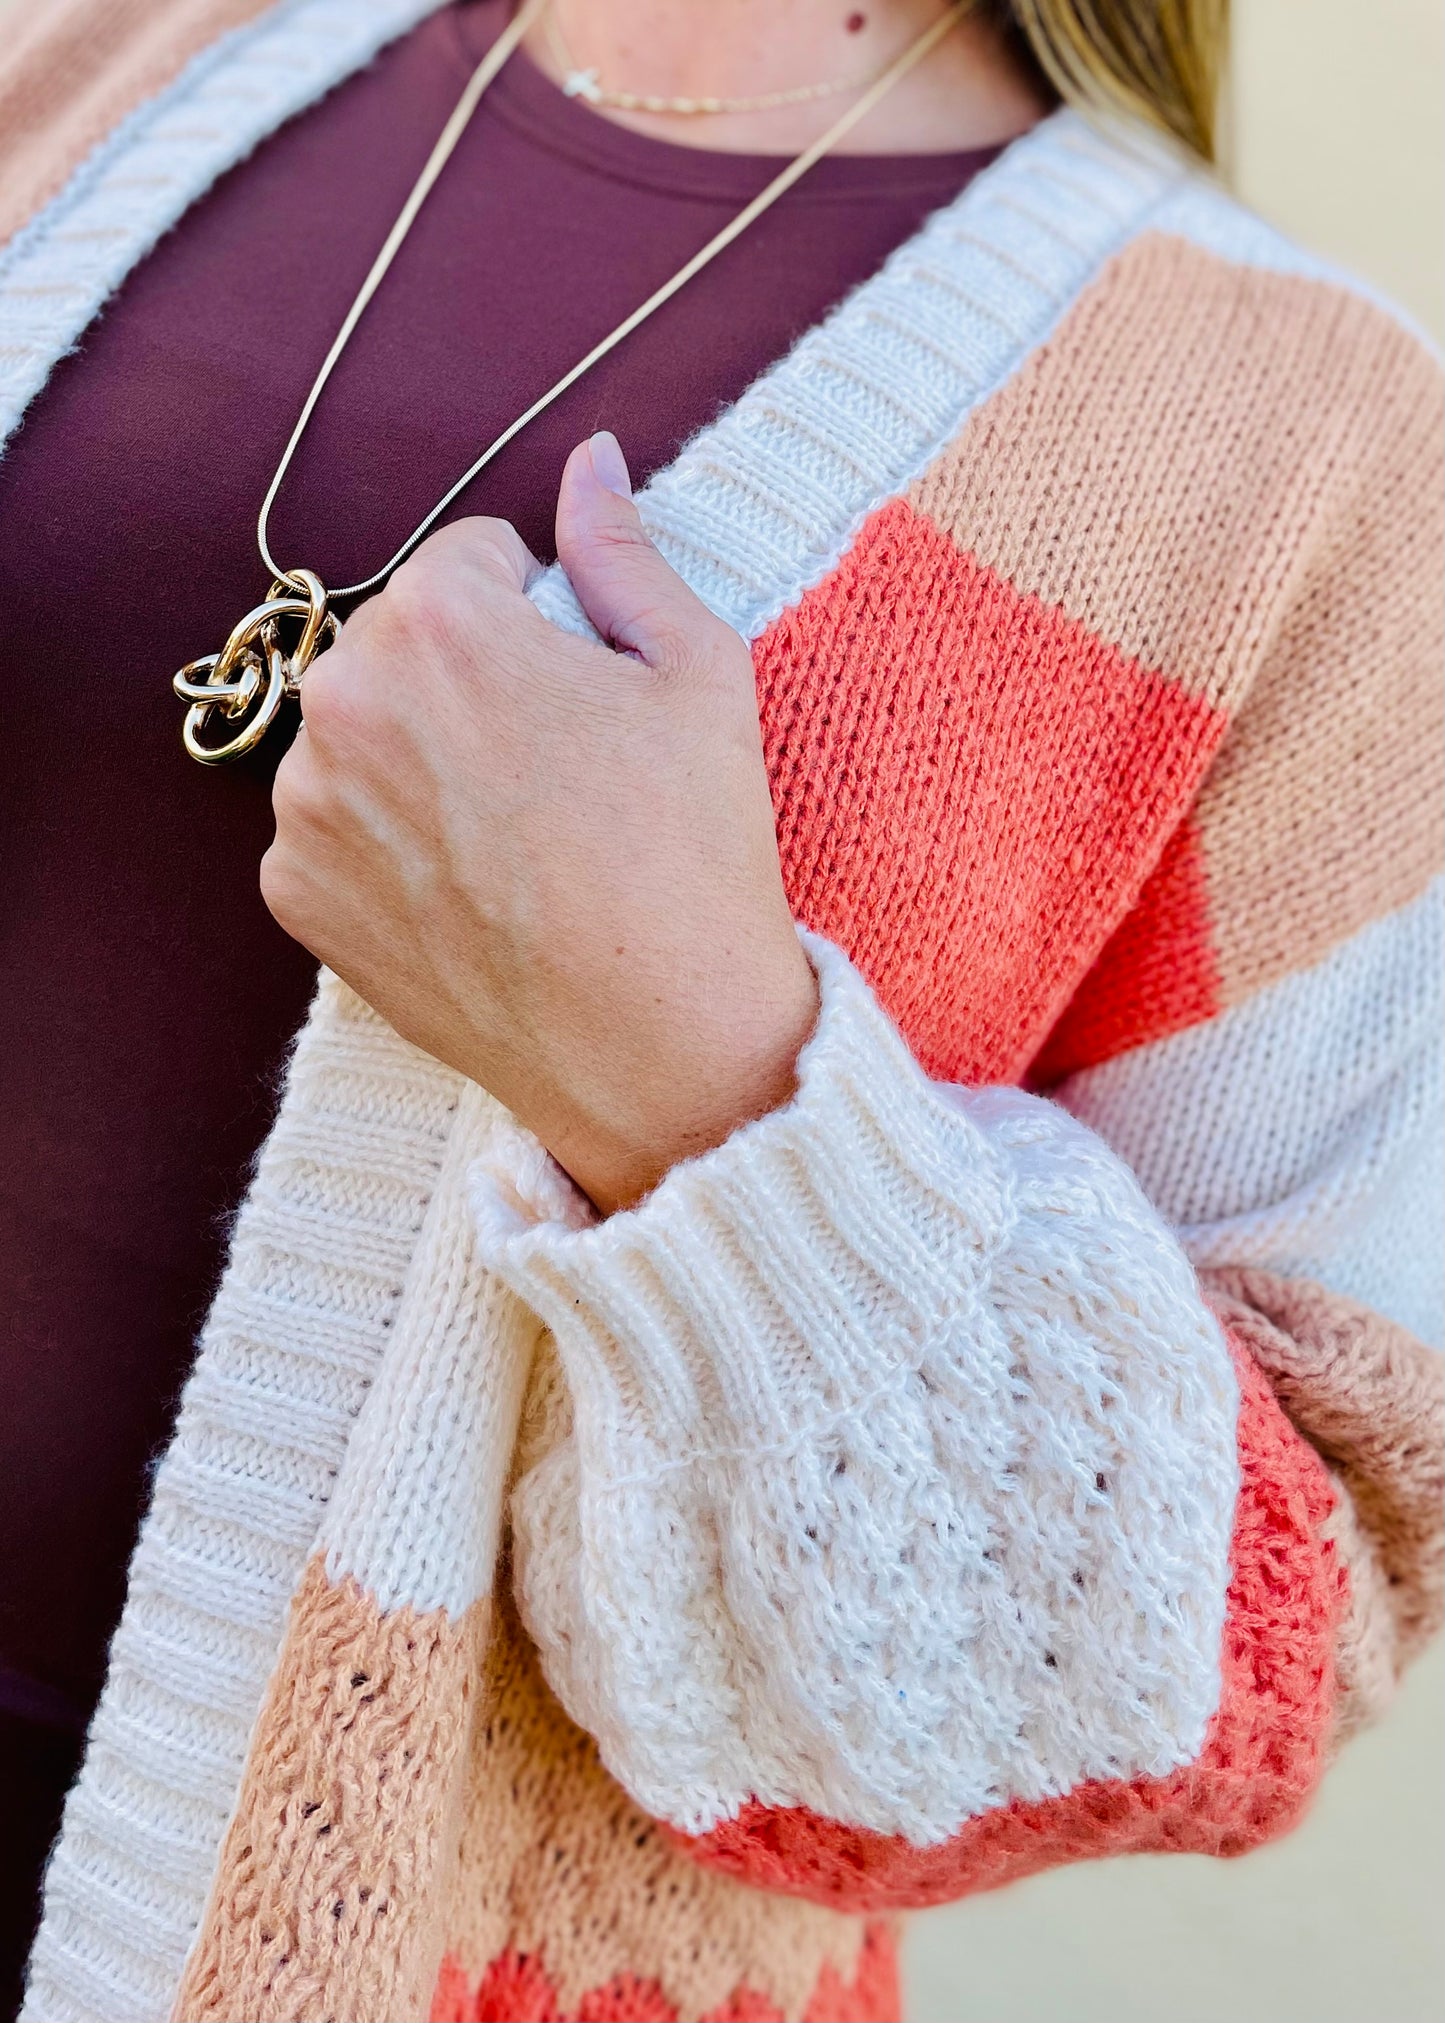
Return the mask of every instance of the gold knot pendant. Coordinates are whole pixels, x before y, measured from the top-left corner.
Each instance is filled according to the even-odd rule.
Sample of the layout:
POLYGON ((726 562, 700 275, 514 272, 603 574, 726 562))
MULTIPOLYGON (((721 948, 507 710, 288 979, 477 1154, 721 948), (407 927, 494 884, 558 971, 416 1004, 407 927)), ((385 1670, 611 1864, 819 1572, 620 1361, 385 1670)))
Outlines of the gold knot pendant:
POLYGON ((181 732, 186 751, 200 763, 212 766, 238 758, 256 747, 273 723, 286 696, 299 694, 303 675, 318 652, 333 643, 339 632, 338 620, 328 609, 328 593, 313 572, 299 569, 273 579, 265 600, 240 619, 221 651, 186 664, 173 678, 174 693, 189 704, 181 732), (216 739, 212 723, 217 718, 221 728, 239 723, 238 729, 216 739))

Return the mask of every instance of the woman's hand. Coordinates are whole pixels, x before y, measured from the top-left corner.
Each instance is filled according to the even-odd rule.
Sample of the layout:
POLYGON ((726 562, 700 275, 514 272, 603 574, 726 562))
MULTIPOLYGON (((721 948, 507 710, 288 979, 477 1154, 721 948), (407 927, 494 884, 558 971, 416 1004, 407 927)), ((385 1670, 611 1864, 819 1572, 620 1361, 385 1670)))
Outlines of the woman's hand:
POLYGON ((557 551, 593 624, 619 651, 560 632, 523 595, 538 566, 508 523, 473 518, 431 536, 305 676, 303 733, 275 778, 276 839, 261 865, 262 894, 276 918, 408 1039, 486 1087, 531 1128, 604 1212, 639 1200, 678 1160, 706 1149, 792 1093, 794 1063, 816 1017, 816 988, 783 892, 748 649, 676 576, 643 533, 615 439, 602 435, 575 450, 564 473, 557 513, 557 551))

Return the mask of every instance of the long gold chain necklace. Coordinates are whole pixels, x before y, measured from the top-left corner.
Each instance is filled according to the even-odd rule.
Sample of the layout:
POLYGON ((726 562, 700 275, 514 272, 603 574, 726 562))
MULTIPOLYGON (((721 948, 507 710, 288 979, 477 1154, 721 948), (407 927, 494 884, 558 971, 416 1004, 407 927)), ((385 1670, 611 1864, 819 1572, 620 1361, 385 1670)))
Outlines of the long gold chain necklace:
POLYGON ((643 113, 688 116, 754 113, 815 102, 826 98, 868 88, 883 71, 861 78, 839 78, 748 96, 667 96, 634 92, 604 85, 598 68, 578 65, 570 52, 555 4, 547 22, 546 34, 563 73, 562 90, 566 96, 581 99, 595 107, 643 113))
POLYGON ((886 93, 931 52, 974 2, 953 0, 944 13, 887 67, 829 129, 800 153, 722 229, 489 444, 379 569, 355 584, 329 591, 310 569, 279 567, 269 546, 268 518, 303 435, 330 376, 490 83, 550 5, 552 0, 526 0, 476 67, 359 290, 314 380, 261 505, 257 526, 258 551, 271 579, 266 597, 238 622, 220 652, 190 662, 173 677, 174 692, 188 704, 182 732, 185 749, 200 763, 213 765, 237 758, 254 748, 274 722, 287 695, 297 695, 311 660, 338 637, 339 624, 331 605, 380 587, 433 528, 448 508, 507 444, 741 235, 876 106, 886 93), (207 730, 217 717, 225 734, 217 741, 207 730))

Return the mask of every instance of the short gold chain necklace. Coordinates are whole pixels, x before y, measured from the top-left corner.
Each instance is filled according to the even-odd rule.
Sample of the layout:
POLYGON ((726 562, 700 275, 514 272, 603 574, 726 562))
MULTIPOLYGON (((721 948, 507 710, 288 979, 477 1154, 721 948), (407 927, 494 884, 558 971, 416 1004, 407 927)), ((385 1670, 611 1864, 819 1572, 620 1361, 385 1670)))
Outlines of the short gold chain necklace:
POLYGON ((381 587, 467 487, 508 443, 733 242, 872 110, 887 92, 933 50, 974 2, 955 0, 861 95, 827 131, 799 154, 721 230, 489 444, 379 569, 355 584, 329 591, 310 569, 279 567, 269 547, 268 518, 302 437, 328 380, 490 83, 550 5, 552 0, 526 0, 476 67, 363 282, 314 380, 261 505, 256 532, 261 560, 271 579, 266 597, 238 622, 220 652, 190 662, 173 677, 174 692, 188 704, 182 732, 185 749, 200 763, 213 765, 237 758, 254 748, 274 722, 287 695, 297 695, 311 660, 338 637, 339 624, 331 605, 381 587))
POLYGON ((687 116, 754 113, 815 102, 826 98, 868 88, 883 71, 861 78, 839 78, 747 96, 668 96, 636 92, 604 85, 598 68, 578 65, 572 56, 555 5, 547 23, 547 37, 563 72, 562 90, 566 96, 581 99, 595 107, 653 114, 687 116))

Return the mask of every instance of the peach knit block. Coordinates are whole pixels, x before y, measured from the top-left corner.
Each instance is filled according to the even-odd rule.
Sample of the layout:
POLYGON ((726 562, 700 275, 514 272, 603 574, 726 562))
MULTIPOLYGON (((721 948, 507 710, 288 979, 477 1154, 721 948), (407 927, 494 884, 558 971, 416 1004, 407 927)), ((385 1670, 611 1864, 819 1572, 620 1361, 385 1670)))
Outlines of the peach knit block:
POLYGON ((306 1569, 250 1754, 243 1786, 220 1859, 208 1911, 175 2006, 175 2023, 405 2023, 424 2014, 441 1950, 440 1906, 454 1856, 477 1669, 491 1605, 478 1602, 459 1623, 406 1609, 385 1616, 352 1579, 333 1587, 319 1557, 306 1569))
MULTIPOLYGON (((480 1677, 457 1867, 445 1919, 448 1960, 436 2001, 445 2011, 492 2018, 592 2015, 604 1989, 651 1989, 665 2014, 690 2018, 726 2014, 749 1990, 785 2023, 802 2023, 821 1986, 875 1985, 863 1967, 864 1932, 853 1916, 756 1891, 688 1861, 606 1773, 592 1739, 567 1717, 542 1678, 536 1652, 517 1619, 508 1583, 499 1587, 495 1627, 480 1677)), ((870 1942, 875 1956, 887 1942, 881 1927, 870 1942)), ((893 2015, 886 2004, 868 2017, 893 2015)))
POLYGON ((220 35, 263 14, 270 0, 103 0, 26 0, 6 12, 5 33, 15 38, 0 80, 0 243, 58 191, 80 162, 130 111, 167 85, 190 59, 220 35))

